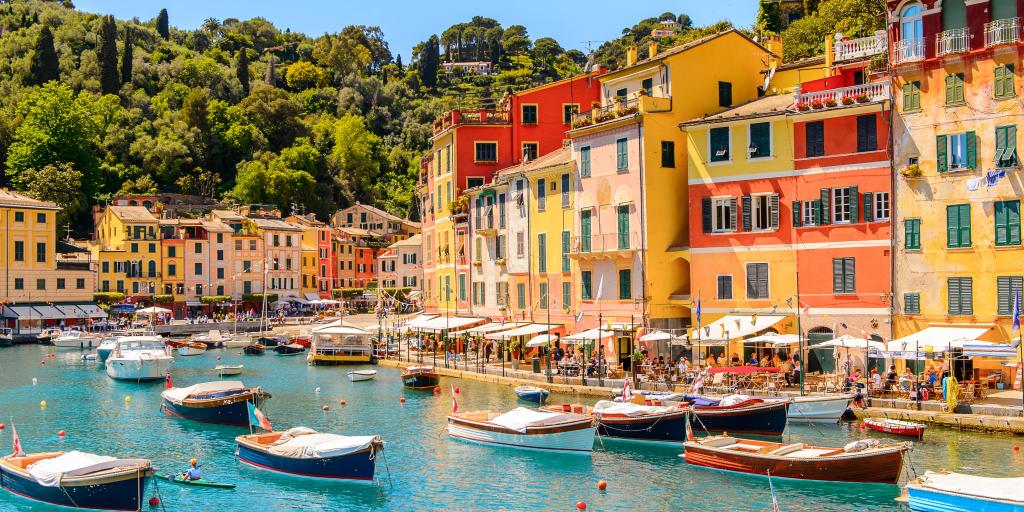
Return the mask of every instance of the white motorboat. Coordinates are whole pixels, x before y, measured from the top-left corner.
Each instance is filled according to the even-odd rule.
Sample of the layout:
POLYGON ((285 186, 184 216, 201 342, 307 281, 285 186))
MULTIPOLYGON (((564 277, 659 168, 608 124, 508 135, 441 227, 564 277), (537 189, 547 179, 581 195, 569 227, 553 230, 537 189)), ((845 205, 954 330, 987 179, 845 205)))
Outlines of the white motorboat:
POLYGON ((84 350, 96 347, 100 344, 100 338, 89 333, 78 330, 64 330, 57 337, 52 339, 52 344, 58 348, 63 348, 84 350))
POLYGON ((200 342, 187 342, 177 348, 178 354, 182 356, 195 356, 204 354, 207 349, 207 345, 200 342))
POLYGON ((231 337, 223 335, 219 330, 213 329, 204 334, 198 334, 192 337, 191 341, 205 344, 209 347, 217 347, 224 346, 227 341, 231 339, 231 337))
POLYGON ((213 369, 217 372, 218 376, 232 376, 241 374, 244 368, 244 365, 218 365, 213 369))
POLYGON ((13 330, 9 328, 4 327, 0 327, 0 346, 9 346, 13 345, 13 330))
POLYGON ((99 346, 97 349, 97 357, 100 362, 105 362, 116 345, 118 337, 119 336, 103 337, 99 346))
POLYGON ((810 395, 792 398, 788 413, 788 421, 793 422, 820 423, 838 423, 850 406, 854 395, 810 395))
POLYGON ((352 371, 347 374, 350 381, 354 382, 371 380, 375 378, 377 371, 375 370, 355 370, 357 371, 352 371))
POLYGON ((160 338, 147 336, 139 337, 125 337, 119 338, 115 347, 106 361, 105 366, 107 375, 114 379, 121 380, 147 381, 164 379, 173 361, 170 347, 166 346, 160 338))
POLYGON ((584 453, 592 453, 596 429, 592 418, 577 414, 543 411, 520 407, 509 412, 501 413, 490 411, 473 411, 448 415, 448 432, 451 437, 471 442, 515 448, 584 453))
POLYGON ((50 342, 56 338, 62 333, 62 329, 58 328, 47 328, 40 332, 37 336, 37 341, 41 343, 45 343, 50 342))

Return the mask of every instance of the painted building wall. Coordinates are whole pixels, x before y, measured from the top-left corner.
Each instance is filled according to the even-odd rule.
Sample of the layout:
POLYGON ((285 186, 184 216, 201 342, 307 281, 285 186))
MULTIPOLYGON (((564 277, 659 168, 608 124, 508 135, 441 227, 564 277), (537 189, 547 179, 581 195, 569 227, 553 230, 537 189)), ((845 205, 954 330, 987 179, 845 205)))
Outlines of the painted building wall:
MULTIPOLYGON (((532 300, 528 305, 534 321, 555 323, 565 325, 570 332, 574 332, 575 312, 578 305, 578 291, 574 285, 573 270, 575 266, 571 257, 571 246, 576 219, 574 178, 572 173, 574 166, 570 160, 546 168, 528 172, 527 176, 531 197, 529 236, 532 246, 530 265, 532 300), (546 190, 542 208, 538 194, 542 186, 546 190), (569 291, 567 298, 562 290, 567 284, 569 291), (540 246, 541 234, 544 239, 544 248, 540 246), (570 186, 566 189, 562 188, 564 183, 570 186), (541 269, 542 258, 544 265, 541 269)), ((571 158, 570 153, 566 152, 566 158, 571 158)))

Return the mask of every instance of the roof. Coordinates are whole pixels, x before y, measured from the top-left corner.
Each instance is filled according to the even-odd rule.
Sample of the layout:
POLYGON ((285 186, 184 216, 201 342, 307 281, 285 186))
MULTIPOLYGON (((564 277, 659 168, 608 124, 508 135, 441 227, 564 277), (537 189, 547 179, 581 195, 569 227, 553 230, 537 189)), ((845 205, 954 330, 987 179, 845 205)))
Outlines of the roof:
POLYGON ((227 220, 233 220, 240 221, 245 219, 245 217, 231 210, 215 209, 211 211, 212 215, 220 219, 227 220))
POLYGON ((46 201, 41 201, 15 192, 8 189, 0 188, 0 206, 5 207, 22 207, 38 209, 59 210, 60 208, 54 203, 46 201))
POLYGON ((302 231, 301 227, 283 220, 275 218, 253 218, 249 219, 260 229, 271 230, 296 231, 302 231))
POLYGON ((814 66, 824 66, 825 62, 825 55, 818 55, 820 56, 809 57, 790 62, 784 63, 777 68, 777 71, 783 71, 814 66))
POLYGON ((350 207, 340 211, 344 212, 347 210, 357 208, 363 208, 368 211, 392 221, 401 222, 405 220, 388 212, 381 209, 367 204, 357 203, 350 207))
POLYGON ((233 232, 233 229, 218 219, 204 219, 202 222, 203 227, 208 231, 213 232, 233 232))
POLYGON ((364 229, 352 227, 340 227, 336 229, 343 233, 355 236, 370 236, 370 232, 364 229))
POLYGON ((114 215, 123 221, 140 221, 157 222, 157 218, 146 208, 142 206, 108 206, 108 210, 114 215))
POLYGON ((716 122, 728 121, 762 117, 785 114, 790 106, 794 104, 792 95, 783 94, 759 98, 715 114, 683 122, 679 126, 688 126, 716 122))
POLYGON ((535 159, 521 164, 513 165, 497 171, 496 175, 534 172, 552 168, 567 164, 573 161, 572 150, 568 147, 562 147, 557 150, 550 152, 535 159))
POLYGON ((326 224, 318 220, 311 216, 294 214, 286 218, 287 221, 300 225, 314 227, 324 227, 326 224))
POLYGON ((734 28, 697 39, 693 41, 664 50, 651 57, 640 60, 633 65, 622 68, 609 73, 607 76, 617 75, 631 69, 664 59, 671 56, 681 53, 719 38, 731 33, 734 33, 745 39, 762 50, 767 54, 774 55, 766 48, 734 28))
POLYGON ((412 236, 407 239, 398 241, 390 245, 388 249, 403 247, 415 246, 417 247, 421 245, 421 236, 418 234, 412 236))

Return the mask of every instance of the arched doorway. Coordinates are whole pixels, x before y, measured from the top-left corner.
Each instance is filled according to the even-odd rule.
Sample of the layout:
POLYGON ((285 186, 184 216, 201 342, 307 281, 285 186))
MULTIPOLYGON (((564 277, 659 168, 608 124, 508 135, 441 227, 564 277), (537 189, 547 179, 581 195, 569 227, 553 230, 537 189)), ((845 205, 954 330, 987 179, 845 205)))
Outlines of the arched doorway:
MULTIPOLYGON (((806 371, 809 373, 814 372, 831 373, 835 371, 835 362, 832 350, 824 349, 817 349, 815 350, 808 350, 806 365, 806 371)), ((831 328, 821 326, 810 329, 808 332, 807 339, 808 347, 810 348, 821 343, 834 339, 834 333, 831 328)))

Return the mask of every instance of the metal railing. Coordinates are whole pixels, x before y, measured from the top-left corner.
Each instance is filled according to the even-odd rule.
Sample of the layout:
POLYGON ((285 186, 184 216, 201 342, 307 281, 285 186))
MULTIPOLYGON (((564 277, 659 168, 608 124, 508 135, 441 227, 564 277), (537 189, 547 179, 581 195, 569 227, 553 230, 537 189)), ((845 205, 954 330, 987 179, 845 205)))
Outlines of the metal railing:
POLYGON ((986 47, 990 47, 1005 44, 1015 43, 1020 40, 1021 31, 1020 28, 1020 18, 1007 18, 986 23, 984 27, 986 47))
POLYGON ((624 233, 611 233, 595 234, 587 236, 577 236, 573 237, 570 250, 570 254, 585 254, 635 250, 640 248, 639 234, 632 232, 626 232, 624 233))
POLYGON ((938 34, 936 40, 936 55, 941 56, 960 53, 963 53, 969 50, 969 32, 967 28, 947 30, 938 34))
POLYGON ((606 104, 588 111, 574 114, 572 118, 572 126, 575 127, 585 126, 596 123, 600 123, 620 117, 639 112, 640 98, 639 94, 634 94, 629 97, 619 100, 617 98, 610 101, 606 104))
POLYGON ((924 59, 925 52, 924 38, 916 38, 914 39, 898 41, 893 45, 893 62, 896 64, 919 61, 924 59))
POLYGON ((850 40, 846 40, 835 42, 834 51, 836 61, 842 61, 862 58, 883 53, 887 50, 887 38, 884 31, 877 31, 874 35, 850 40))
POLYGON ((796 103, 799 105, 803 104, 808 105, 817 102, 824 104, 830 100, 834 101, 838 104, 847 98, 855 100, 859 97, 866 96, 869 101, 874 100, 885 99, 890 97, 890 87, 889 82, 874 82, 870 83, 821 91, 796 94, 796 103))

